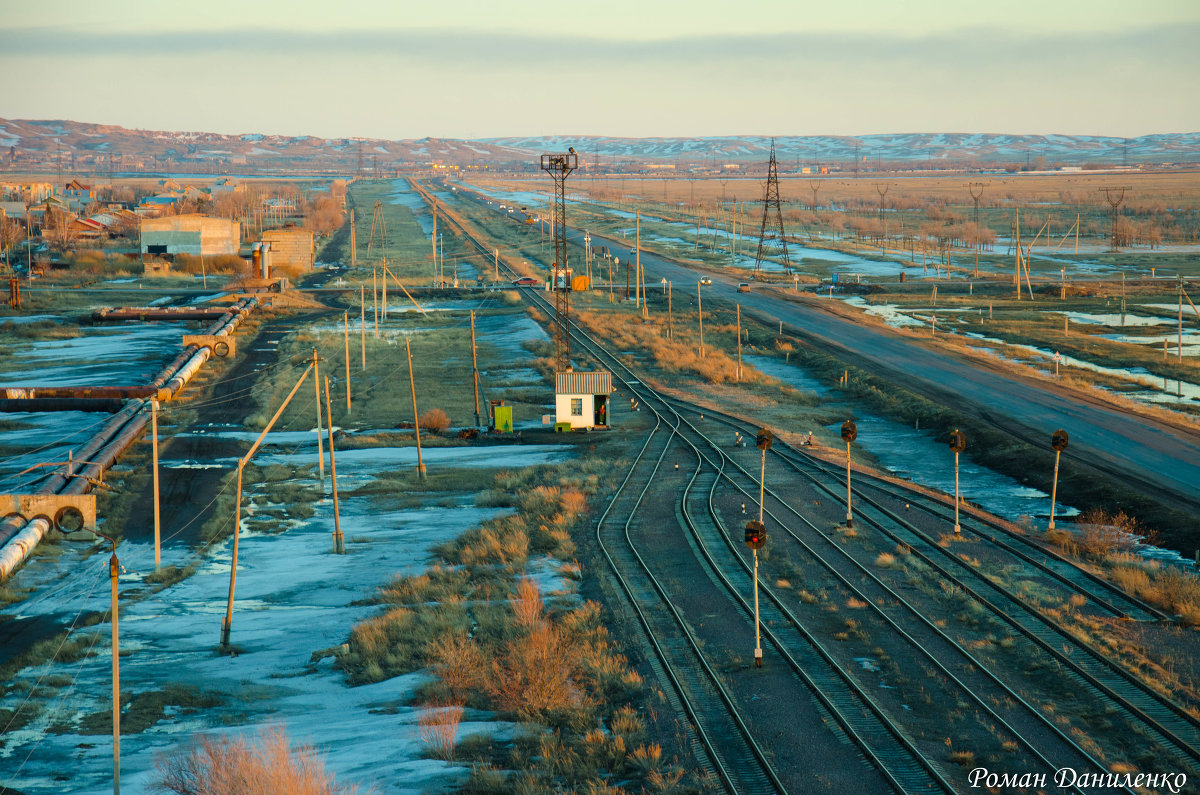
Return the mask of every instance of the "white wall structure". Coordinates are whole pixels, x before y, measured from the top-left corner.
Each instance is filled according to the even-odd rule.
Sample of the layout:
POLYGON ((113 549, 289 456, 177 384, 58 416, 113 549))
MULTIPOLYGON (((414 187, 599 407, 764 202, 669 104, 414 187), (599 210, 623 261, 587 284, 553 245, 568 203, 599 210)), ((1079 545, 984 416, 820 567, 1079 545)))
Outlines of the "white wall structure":
POLYGON ((612 425, 610 398, 612 390, 610 373, 605 371, 589 372, 556 372, 555 387, 555 423, 569 423, 572 429, 585 429, 599 426, 606 427, 612 425))

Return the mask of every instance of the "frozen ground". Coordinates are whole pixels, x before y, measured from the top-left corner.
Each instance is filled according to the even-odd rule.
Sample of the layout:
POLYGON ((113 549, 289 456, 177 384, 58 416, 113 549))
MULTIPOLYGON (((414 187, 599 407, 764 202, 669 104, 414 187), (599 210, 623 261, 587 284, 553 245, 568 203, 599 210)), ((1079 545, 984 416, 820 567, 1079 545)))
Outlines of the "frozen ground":
MULTIPOLYGON (((229 539, 195 558, 187 549, 166 547, 163 564, 199 564, 195 575, 156 594, 145 594, 144 578, 153 568, 153 549, 146 544, 122 543, 121 692, 134 695, 179 685, 219 698, 222 705, 197 711, 169 706, 163 719, 144 732, 122 736, 122 779, 129 791, 143 791, 152 777, 156 756, 198 732, 212 734, 242 733, 267 722, 285 726, 293 742, 314 744, 340 782, 373 785, 379 793, 429 792, 449 787, 466 773, 462 767, 424 758, 417 728, 417 711, 406 704, 423 678, 419 673, 351 689, 329 659, 310 664, 311 653, 344 643, 353 624, 379 610, 360 603, 395 574, 423 571, 432 547, 499 512, 472 506, 380 512, 365 498, 346 498, 340 504, 348 555, 331 554, 332 502, 319 502, 315 516, 276 534, 242 531, 231 641, 239 652, 232 656, 216 654, 229 584, 231 544, 229 539)), ((47 730, 53 724, 72 726, 80 716, 108 710, 110 629, 105 623, 81 632, 95 633, 94 655, 73 663, 47 665, 24 671, 19 678, 30 685, 52 675, 69 684, 45 702, 46 712, 26 728, 8 733, 0 753, 0 784, 31 794, 63 792, 63 771, 69 771, 72 793, 110 792, 111 736, 47 730)), ((104 611, 108 604, 107 553, 86 557, 71 550, 57 558, 37 558, 23 570, 16 585, 36 586, 35 596, 2 611, 14 617, 44 612, 67 619, 83 611, 104 611)), ((367 479, 376 469, 352 451, 338 454, 339 480, 367 479)), ((521 466, 564 457, 530 446, 507 451, 507 465, 521 466)), ((505 734, 510 728, 468 712, 458 736, 477 731, 505 734)), ((0 707, 15 708, 26 695, 19 686, 0 702, 0 707)), ((490 465, 496 465, 495 448, 487 448, 490 465)))
POLYGON ((176 354, 182 350, 182 335, 194 328, 186 323, 160 322, 100 327, 85 327, 82 336, 69 339, 52 339, 18 343, 13 348, 8 370, 0 374, 0 386, 91 386, 136 385, 146 383, 176 354))

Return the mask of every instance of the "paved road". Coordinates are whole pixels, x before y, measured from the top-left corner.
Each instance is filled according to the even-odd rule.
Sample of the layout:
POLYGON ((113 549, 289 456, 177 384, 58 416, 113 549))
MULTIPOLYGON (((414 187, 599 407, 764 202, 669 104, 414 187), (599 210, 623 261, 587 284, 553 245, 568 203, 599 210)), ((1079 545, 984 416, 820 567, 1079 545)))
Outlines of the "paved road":
MULTIPOLYGON (((886 371, 905 380, 919 382, 927 394, 936 394, 949 406, 968 401, 975 404, 989 421, 1021 438, 1048 445, 1051 432, 1060 426, 1070 434, 1071 444, 1064 458, 1073 458, 1108 472, 1122 482, 1136 482, 1144 490, 1167 489, 1176 505, 1200 515, 1200 433, 1180 432, 1160 422, 1043 389, 1036 381, 991 370, 963 357, 928 349, 915 342, 872 325, 861 324, 811 305, 794 303, 764 292, 737 293, 734 281, 714 276, 712 286, 705 288, 705 295, 741 303, 743 311, 775 325, 782 319, 785 330, 850 353, 879 371, 886 371)), ((697 272, 643 251, 641 258, 648 283, 654 290, 662 277, 691 292, 697 280, 697 272)), ((624 262, 631 240, 602 240, 593 235, 593 246, 608 244, 624 262)), ((582 234, 571 229, 571 236, 582 244, 582 234)))

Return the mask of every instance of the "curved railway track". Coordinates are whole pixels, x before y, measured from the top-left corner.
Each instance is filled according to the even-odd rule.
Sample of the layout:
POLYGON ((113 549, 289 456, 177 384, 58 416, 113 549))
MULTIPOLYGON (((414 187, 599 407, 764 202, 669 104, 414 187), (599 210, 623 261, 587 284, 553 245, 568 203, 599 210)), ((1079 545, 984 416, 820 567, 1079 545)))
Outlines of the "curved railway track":
MULTIPOLYGON (((668 451, 676 446, 696 460, 676 512, 708 583, 719 587, 745 618, 753 615, 745 596, 753 580, 746 553, 735 541, 719 506, 718 486, 725 484, 756 503, 757 476, 744 469, 688 417, 694 415, 754 433, 748 422, 657 393, 587 334, 571 330, 580 349, 615 373, 654 416, 654 428, 596 527, 597 539, 654 653, 650 666, 672 689, 670 702, 692 721, 698 760, 732 791, 784 791, 784 787, 762 747, 683 616, 674 608, 672 590, 659 579, 631 527, 668 451), (648 604, 664 604, 664 611, 642 609, 648 604), (636 495, 631 484, 645 481, 636 495)), ((1196 772, 1198 726, 1185 707, 1154 691, 1006 589, 976 572, 885 503, 901 499, 933 519, 946 519, 944 502, 862 475, 855 502, 860 523, 899 544, 1061 666, 1071 683, 1125 716, 1163 753, 1196 772), (1058 650, 1057 645, 1086 651, 1078 657, 1058 650)), ((786 538, 850 593, 938 673, 939 680, 965 700, 1031 759, 1049 772, 1064 766, 1104 773, 1108 766, 990 667, 850 553, 771 488, 765 512, 786 538)), ((764 639, 893 788, 900 792, 955 791, 929 749, 921 749, 816 636, 773 589, 761 584, 764 639)), ((1163 619, 1163 613, 999 526, 968 514, 963 529, 1114 617, 1147 621, 1163 619)), ((838 501, 835 468, 779 441, 771 455, 801 476, 810 487, 838 501)), ((535 291, 521 291, 532 304, 552 313, 552 305, 535 291)), ((452 216, 448 219, 485 255, 492 253, 452 216)))

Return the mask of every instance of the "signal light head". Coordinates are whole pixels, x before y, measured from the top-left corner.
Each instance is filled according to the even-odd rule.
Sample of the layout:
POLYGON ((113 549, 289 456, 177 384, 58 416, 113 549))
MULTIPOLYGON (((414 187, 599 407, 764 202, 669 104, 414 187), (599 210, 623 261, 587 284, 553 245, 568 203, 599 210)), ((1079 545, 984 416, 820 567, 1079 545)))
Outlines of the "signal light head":
POLYGON ((756 438, 756 445, 758 449, 765 452, 770 449, 773 443, 773 435, 771 431, 765 428, 763 428, 758 431, 756 438))
POLYGON ((757 550, 763 547, 766 541, 766 536, 765 525, 761 522, 757 520, 752 520, 746 524, 745 533, 745 542, 748 547, 753 550, 757 550))

